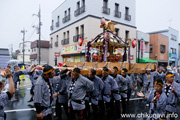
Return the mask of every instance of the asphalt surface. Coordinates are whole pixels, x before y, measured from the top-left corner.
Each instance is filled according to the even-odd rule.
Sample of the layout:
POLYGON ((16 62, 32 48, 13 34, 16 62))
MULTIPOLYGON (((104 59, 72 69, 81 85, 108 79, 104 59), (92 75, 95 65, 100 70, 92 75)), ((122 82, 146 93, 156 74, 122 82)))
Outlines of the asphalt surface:
MULTIPOLYGON (((15 96, 15 97, 17 100, 13 102, 10 101, 9 104, 6 105, 5 110, 5 111, 7 115, 7 120, 36 120, 36 114, 33 103, 34 102, 28 103, 28 101, 30 98, 30 90, 31 86, 30 81, 26 75, 26 79, 24 83, 23 81, 21 85, 19 88, 20 89, 16 91, 15 96)), ((148 113, 148 109, 149 109, 142 101, 142 100, 137 99, 136 95, 134 98, 132 98, 127 106, 127 114, 139 114, 144 113, 142 114, 148 113)), ((142 117, 138 118, 123 118, 123 120, 144 120, 147 118, 143 118, 142 117)), ((180 116, 180 105, 178 105, 178 115, 180 116)), ((66 116, 64 113, 63 116, 62 120, 66 120, 66 116)), ((180 118, 179 116, 177 119, 178 120, 180 119, 180 118)), ((53 110, 54 112, 54 108, 53 106, 53 110)), ((53 119, 55 120, 54 116, 53 119)))

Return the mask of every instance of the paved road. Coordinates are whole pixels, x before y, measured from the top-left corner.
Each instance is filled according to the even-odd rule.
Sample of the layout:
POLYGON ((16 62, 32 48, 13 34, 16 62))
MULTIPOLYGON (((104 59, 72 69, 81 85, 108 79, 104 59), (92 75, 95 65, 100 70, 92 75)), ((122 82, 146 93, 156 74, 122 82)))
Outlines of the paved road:
MULTIPOLYGON (((30 89, 31 87, 30 80, 27 78, 25 82, 20 86, 19 90, 16 91, 15 96, 18 100, 19 101, 11 102, 5 107, 5 111, 7 115, 7 120, 36 120, 36 114, 33 104, 33 102, 29 103, 27 102, 30 98, 30 89)), ((127 107, 128 112, 129 114, 142 113, 148 113, 148 109, 150 109, 141 101, 143 100, 136 100, 136 98, 132 98, 132 99, 129 103, 127 107)), ((144 120, 141 118, 125 118, 122 120, 144 120)), ((178 115, 180 116, 180 105, 178 105, 178 115)), ((65 120, 65 115, 64 115, 63 119, 64 120, 65 120)), ((180 119, 180 117, 178 118, 180 119)), ((54 112, 54 109, 53 110, 54 112)))

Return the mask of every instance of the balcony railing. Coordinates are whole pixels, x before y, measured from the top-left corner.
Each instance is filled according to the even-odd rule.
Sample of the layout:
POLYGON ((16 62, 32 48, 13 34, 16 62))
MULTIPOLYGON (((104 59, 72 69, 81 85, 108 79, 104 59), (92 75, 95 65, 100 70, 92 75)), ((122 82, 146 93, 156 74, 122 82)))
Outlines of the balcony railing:
POLYGON ((76 17, 81 14, 85 12, 85 5, 81 7, 74 11, 74 16, 76 17))
POLYGON ((114 12, 114 17, 122 18, 121 17, 121 12, 120 12, 116 10, 114 12))
POLYGON ((61 45, 64 45, 69 44, 69 38, 61 40, 61 45))
POLYGON ((80 34, 73 37, 73 42, 78 42, 79 38, 82 38, 84 41, 84 34, 80 34))
POLYGON ((51 25, 50 28, 50 30, 53 30, 53 25, 51 25))
POLYGON ((59 22, 60 21, 56 22, 56 27, 59 27, 59 22))
POLYGON ((125 14, 125 20, 131 21, 131 15, 125 14))
POLYGON ((49 48, 52 48, 52 44, 49 44, 49 48))
POLYGON ((69 21, 70 19, 70 14, 66 16, 62 19, 62 22, 65 23, 69 21))
POLYGON ((58 41, 55 42, 55 47, 58 47, 58 41))
POLYGON ((64 40, 64 44, 69 44, 69 38, 68 38, 64 40))
POLYGON ((110 13, 110 8, 103 6, 102 9, 102 13, 109 15, 110 13))
POLYGON ((61 45, 64 45, 64 40, 61 40, 61 45))

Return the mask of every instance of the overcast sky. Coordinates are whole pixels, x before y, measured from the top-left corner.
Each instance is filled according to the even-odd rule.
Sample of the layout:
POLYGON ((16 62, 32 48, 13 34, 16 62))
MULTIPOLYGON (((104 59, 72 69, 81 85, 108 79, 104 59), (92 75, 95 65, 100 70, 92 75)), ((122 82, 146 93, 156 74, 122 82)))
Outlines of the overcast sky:
MULTIPOLYGON (((21 31, 24 27, 27 30, 25 40, 28 41, 33 41, 38 38, 38 34, 36 34, 36 29, 31 27, 34 25, 38 25, 38 18, 35 16, 31 16, 34 14, 38 14, 39 7, 39 3, 41 7, 41 13, 42 17, 41 20, 43 25, 42 26, 42 34, 41 38, 44 39, 49 40, 50 29, 51 21, 51 15, 52 11, 56 9, 64 0, 0 0, 0 48, 9 48, 9 44, 13 44, 13 48, 14 52, 18 47, 19 43, 22 42, 22 35, 21 31)), ((139 30, 143 32, 149 32, 159 30, 167 29, 169 26, 179 31, 180 31, 180 13, 179 15, 180 7, 180 0, 136 0, 136 22, 137 30, 139 30)))

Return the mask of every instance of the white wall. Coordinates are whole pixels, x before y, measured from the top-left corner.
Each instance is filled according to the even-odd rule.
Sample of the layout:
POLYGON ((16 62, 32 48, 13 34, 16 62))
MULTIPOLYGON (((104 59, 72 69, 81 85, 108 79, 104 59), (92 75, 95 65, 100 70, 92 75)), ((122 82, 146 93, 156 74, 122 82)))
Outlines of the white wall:
POLYGON ((61 5, 52 12, 52 20, 54 20, 54 25, 53 23, 54 29, 52 32, 54 32, 76 21, 88 15, 91 15, 99 17, 104 17, 107 19, 111 20, 128 25, 136 27, 135 26, 135 11, 136 13, 135 5, 135 1, 137 0, 108 0, 108 8, 110 8, 110 15, 107 15, 103 13, 102 14, 103 0, 85 0, 85 12, 76 17, 74 16, 74 12, 77 8, 77 2, 80 1, 80 8, 82 5, 82 0, 65 0, 61 5), (71 20, 65 23, 62 23, 62 19, 64 18, 64 11, 66 10, 68 15, 68 8, 72 9, 71 10, 71 20), (115 3, 118 3, 119 5, 119 10, 121 13, 121 18, 114 17, 115 3), (129 15, 131 15, 131 21, 128 21, 124 19, 125 13, 125 7, 129 7, 129 15), (55 25, 57 21, 57 17, 60 16, 60 25, 61 26, 57 27, 55 25))
MULTIPOLYGON (((29 41, 25 41, 24 44, 24 51, 25 49, 24 56, 24 60, 26 64, 30 64, 31 62, 30 58, 31 50, 31 42, 29 41)), ((19 49, 20 53, 18 54, 17 59, 22 62, 23 62, 23 51, 22 53, 23 48, 23 44, 21 42, 19 45, 19 49)))
MULTIPOLYGON (((149 34, 139 31, 137 31, 137 40, 139 40, 143 39, 144 43, 144 47, 146 47, 145 44, 145 42, 149 43, 150 38, 149 34)), ((149 58, 149 45, 148 48, 144 48, 143 57, 144 58, 149 58), (145 49, 148 49, 148 52, 145 52, 145 49)), ((138 42, 137 44, 137 56, 138 54, 138 42)), ((141 56, 141 55, 140 54, 140 56, 141 56)))

